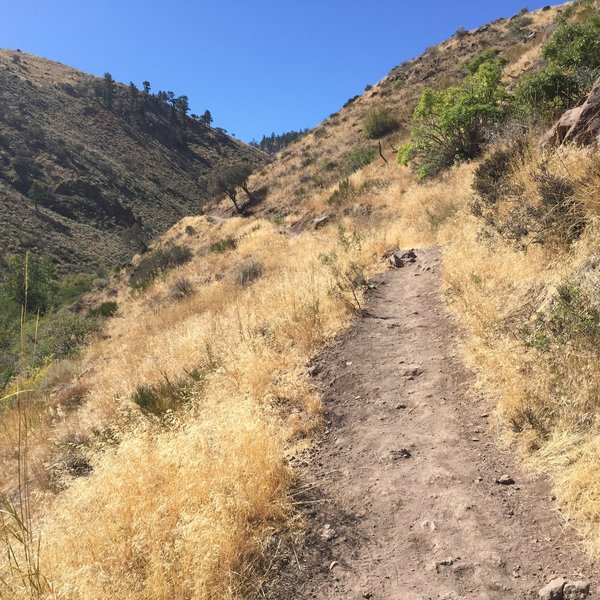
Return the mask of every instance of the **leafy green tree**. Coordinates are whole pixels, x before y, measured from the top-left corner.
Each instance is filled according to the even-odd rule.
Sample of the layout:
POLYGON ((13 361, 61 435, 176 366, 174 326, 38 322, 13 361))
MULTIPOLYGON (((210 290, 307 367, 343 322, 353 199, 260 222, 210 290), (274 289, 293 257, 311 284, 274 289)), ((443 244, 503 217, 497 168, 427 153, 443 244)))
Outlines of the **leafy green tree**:
POLYGON ((515 106, 524 112, 551 119, 555 118, 566 109, 574 105, 584 97, 600 74, 600 15, 596 14, 588 18, 582 23, 572 23, 564 22, 555 32, 542 49, 542 54, 547 64, 542 68, 523 77, 515 91, 515 106))
POLYGON ((189 99, 187 95, 182 95, 175 99, 174 103, 177 110, 183 115, 181 116, 186 116, 190 109, 189 106, 189 99))
POLYGON ((0 296, 3 302, 23 307, 27 312, 44 314, 53 304, 58 289, 55 271, 49 257, 38 258, 28 253, 24 256, 15 256, 7 260, 6 267, 0 285, 0 296))
POLYGON ((51 202, 54 198, 54 194, 47 184, 39 181, 34 181, 30 188, 28 193, 28 197, 34 202, 35 210, 39 212, 39 204, 46 205, 51 202))
POLYGON ((411 129, 411 141, 400 148, 398 152, 398 161, 403 165, 414 164, 421 179, 435 175, 458 160, 471 159, 478 155, 485 143, 492 127, 504 116, 507 106, 507 95, 502 86, 500 65, 493 61, 481 64, 476 73, 466 79, 462 85, 440 90, 425 89, 423 92, 413 114, 411 129))
POLYGON ((143 91, 143 92, 146 97, 150 95, 151 87, 151 85, 149 81, 144 81, 143 83, 142 81, 143 91))
POLYGON ((252 172, 250 165, 243 163, 240 163, 227 167, 218 172, 210 181, 209 186, 209 191, 212 195, 216 196, 224 194, 229 197, 238 213, 242 213, 237 201, 238 188, 243 190, 251 200, 252 198, 248 186, 248 180, 252 172))

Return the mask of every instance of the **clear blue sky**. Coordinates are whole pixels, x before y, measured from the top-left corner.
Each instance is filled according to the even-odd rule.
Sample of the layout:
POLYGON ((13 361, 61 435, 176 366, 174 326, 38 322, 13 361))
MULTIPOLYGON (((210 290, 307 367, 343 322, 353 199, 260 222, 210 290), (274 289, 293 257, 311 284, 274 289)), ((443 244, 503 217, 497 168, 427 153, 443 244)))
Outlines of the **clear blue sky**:
MULTIPOLYGON (((366 84, 378 81, 395 66, 451 35, 460 26, 471 29, 499 17, 515 15, 525 4, 523 0, 395 0, 180 0, 175 2, 152 0, 0 0, 0 48, 17 48, 58 61, 96 75, 109 71, 121 82, 150 80, 154 91, 161 89, 189 95, 192 112, 200 113, 209 107, 216 124, 247 141, 269 133, 312 127, 337 110, 351 96, 362 92, 366 84)), ((528 2, 529 9, 539 8, 548 2, 528 2)))

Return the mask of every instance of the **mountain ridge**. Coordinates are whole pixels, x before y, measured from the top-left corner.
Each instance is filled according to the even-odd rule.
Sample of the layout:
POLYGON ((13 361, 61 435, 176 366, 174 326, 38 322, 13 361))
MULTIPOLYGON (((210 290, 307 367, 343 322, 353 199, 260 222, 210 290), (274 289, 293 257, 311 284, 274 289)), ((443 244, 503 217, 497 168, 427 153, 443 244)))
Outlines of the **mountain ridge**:
POLYGON ((247 162, 254 166, 262 165, 268 158, 263 153, 177 110, 175 103, 113 81, 109 108, 102 93, 103 80, 58 63, 18 51, 0 50, 0 216, 5 233, 0 244, 0 255, 30 251, 50 255, 62 271, 93 271, 126 261, 148 241, 186 215, 198 213, 208 197, 208 179, 214 170, 234 162, 247 162))

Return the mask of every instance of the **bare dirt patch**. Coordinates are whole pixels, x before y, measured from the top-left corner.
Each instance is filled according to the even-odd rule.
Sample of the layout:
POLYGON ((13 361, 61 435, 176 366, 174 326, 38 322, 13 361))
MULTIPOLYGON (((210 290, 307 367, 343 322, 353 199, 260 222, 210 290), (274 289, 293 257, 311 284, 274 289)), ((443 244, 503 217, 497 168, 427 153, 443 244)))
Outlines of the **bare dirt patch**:
POLYGON ((549 484, 521 470, 511 454, 498 448, 490 414, 493 406, 470 390, 470 376, 457 356, 455 325, 441 298, 439 281, 440 259, 436 249, 417 250, 417 262, 384 273, 374 280, 364 316, 312 365, 312 370, 321 388, 328 427, 320 445, 303 458, 307 490, 303 495, 311 526, 301 546, 281 553, 269 597, 276 600, 296 598, 360 598, 417 600, 439 598, 515 599, 536 598, 541 587, 558 575, 591 581, 593 596, 596 585, 594 563, 581 551, 579 538, 555 510, 549 484))

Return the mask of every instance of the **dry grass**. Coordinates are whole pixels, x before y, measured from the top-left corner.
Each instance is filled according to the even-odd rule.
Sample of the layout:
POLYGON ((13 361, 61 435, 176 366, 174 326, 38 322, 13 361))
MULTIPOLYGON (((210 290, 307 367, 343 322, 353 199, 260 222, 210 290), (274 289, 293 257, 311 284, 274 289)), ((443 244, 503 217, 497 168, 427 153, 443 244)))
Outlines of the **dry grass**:
MULTIPOLYGON (((540 207, 539 190, 534 176, 544 164, 547 172, 570 182, 575 190, 575 202, 586 218, 588 228, 572 245, 551 231, 546 234, 547 243, 528 245, 526 251, 492 232, 482 236, 483 222, 465 213, 459 219, 451 221, 443 228, 445 280, 449 297, 470 335, 465 346, 465 356, 478 373, 480 386, 498 397, 498 416, 506 426, 507 440, 515 442, 532 468, 549 474, 554 481, 556 493, 565 516, 572 519, 585 534, 592 552, 600 553, 600 502, 600 472, 598 468, 598 399, 600 395, 600 353, 598 349, 600 280, 596 269, 600 255, 597 200, 600 189, 597 158, 589 151, 566 148, 549 155, 532 150, 521 163, 513 166, 513 180, 521 191, 519 199, 534 208, 540 207)), ((500 199, 500 211, 517 202, 515 198, 500 199)))
POLYGON ((32 468, 39 472, 37 509, 42 537, 41 566, 57 598, 240 598, 258 594, 265 547, 271 535, 290 528, 295 518, 290 491, 294 478, 287 461, 321 427, 321 403, 307 376, 306 362, 346 325, 362 302, 361 279, 385 265, 382 257, 387 249, 434 243, 437 229, 453 214, 456 199, 441 195, 449 181, 458 194, 465 178, 461 168, 448 175, 447 180, 426 186, 411 185, 409 171, 381 162, 351 176, 358 193, 347 207, 349 213, 320 230, 283 236, 275 225, 265 220, 233 219, 212 224, 206 217, 187 218, 164 236, 158 244, 187 243, 197 257, 155 282, 145 292, 126 297, 127 287, 119 287, 119 317, 111 320, 104 336, 90 347, 79 365, 68 370, 86 391, 85 402, 52 421, 45 420, 33 434, 42 436, 32 454, 32 468), (132 399, 139 387, 177 381, 191 371, 202 374, 178 403, 171 402, 166 413, 143 412, 132 399), (93 470, 89 476, 76 478, 62 472, 58 496, 43 476, 50 456, 73 451, 73 440, 82 446, 93 470), (240 284, 240 274, 250 264, 260 264, 260 275, 240 284), (189 283, 189 292, 173 301, 172 288, 181 279, 189 283), (222 251, 210 251, 222 239, 236 240, 222 251))
MULTIPOLYGON (((119 295, 120 317, 112 320, 105 337, 92 346, 77 369, 78 383, 89 390, 84 404, 40 431, 54 443, 76 434, 88 441, 87 454, 94 471, 87 478, 63 478, 66 489, 57 495, 41 492, 37 504, 42 541, 41 566, 57 598, 242 598, 260 594, 261 577, 268 565, 269 538, 293 527, 295 516, 291 491, 295 479, 287 460, 321 427, 321 406, 306 374, 306 361, 347 324, 361 299, 360 283, 352 278, 357 271, 367 275, 384 266, 381 258, 388 249, 441 243, 447 291, 468 332, 467 357, 480 376, 480 384, 498 396, 498 414, 534 467, 550 473, 557 483, 562 507, 586 530, 594 548, 600 486, 597 473, 596 402, 600 388, 597 352, 582 352, 582 340, 553 348, 551 357, 523 343, 521 328, 552 309, 557 289, 566 282, 578 281, 589 297, 598 290, 598 279, 590 276, 590 260, 598 255, 595 203, 599 180, 593 156, 573 149, 550 157, 549 169, 572 178, 593 224, 571 249, 533 245, 525 252, 499 236, 482 235, 482 222, 470 214, 472 165, 460 165, 432 184, 416 185, 407 170, 377 161, 350 177, 355 193, 325 229, 284 236, 270 221, 235 219, 214 223, 205 217, 188 218, 165 235, 159 244, 186 242, 197 257, 157 281, 143 293, 126 298, 124 286, 119 295), (139 386, 175 382, 191 371, 202 373, 179 403, 158 414, 142 412, 132 399, 139 386), (260 264, 260 274, 241 286, 239 274, 250 263, 260 264), (173 301, 172 286, 181 279, 189 283, 190 292, 173 301), (553 372, 559 358, 564 371, 559 397, 553 372), (210 251, 222 239, 236 240, 222 251, 210 251)), ((49 451, 47 441, 32 450, 32 470, 42 471, 49 451)), ((528 194, 527 165, 519 165, 514 173, 528 194)), ((312 198, 312 211, 326 210, 326 193, 312 198)), ((539 168, 538 156, 528 158, 529 172, 539 168)))
MULTIPOLYGON (((320 401, 307 376, 307 361, 348 324, 362 300, 360 278, 384 267, 382 257, 388 249, 442 244, 446 292, 469 334, 464 354, 479 375, 480 385, 498 397, 498 415, 533 466, 553 476, 563 508, 586 531, 594 549, 599 550, 600 484, 596 414, 600 383, 597 354, 581 335, 543 351, 524 342, 523 328, 551 315, 561 285, 577 283, 589 305, 600 289, 597 275, 600 169, 592 155, 571 149, 546 158, 551 172, 571 180, 590 223, 584 235, 572 246, 532 244, 524 251, 494 232, 482 235, 483 223, 470 213, 473 165, 460 165, 435 182, 418 186, 408 171, 394 164, 391 148, 383 147, 390 164, 378 159, 349 178, 352 192, 334 208, 327 201, 337 184, 337 171, 321 176, 326 161, 341 162, 348 149, 364 141, 357 124, 377 93, 398 106, 406 104, 407 95, 382 94, 397 84, 386 80, 326 124, 321 135, 309 134, 284 151, 266 171, 253 179, 253 187, 272 186, 261 215, 283 215, 290 226, 307 214, 331 213, 331 223, 322 229, 283 235, 268 219, 231 219, 224 222, 189 216, 164 235, 156 245, 186 244, 195 259, 158 279, 145 292, 131 296, 123 279, 117 286, 120 313, 72 371, 77 384, 88 391, 82 406, 55 409, 32 426, 31 472, 36 474, 36 514, 42 536, 41 569, 53 588, 50 597, 70 599, 105 598, 246 598, 260 594, 261 575, 268 567, 269 540, 295 524, 290 457, 318 431, 322 420, 320 401), (65 446, 78 439, 94 471, 78 479, 62 471, 59 485, 47 479, 48 464, 64 458, 65 446), (161 411, 143 411, 133 399, 143 386, 175 385, 191 373, 199 374, 181 395, 174 395, 161 411), (173 296, 173 288, 185 280, 186 293, 173 296), (558 365, 562 369, 559 389, 554 372, 558 365), (240 277, 252 265, 252 278, 240 277)), ((539 190, 530 175, 539 169, 543 157, 534 150, 512 173, 523 195, 534 202, 539 190)), ((453 39, 430 56, 451 60, 458 47, 468 56, 476 51, 453 39)), ((17 425, 9 421, 0 443, 1 456, 8 462, 17 425)), ((14 488, 10 468, 2 471, 6 494, 14 488)), ((415 61, 401 72, 417 79, 421 68, 415 61)), ((512 198, 500 207, 510 216, 512 198)), ((553 16, 545 12, 540 28, 553 16)))

